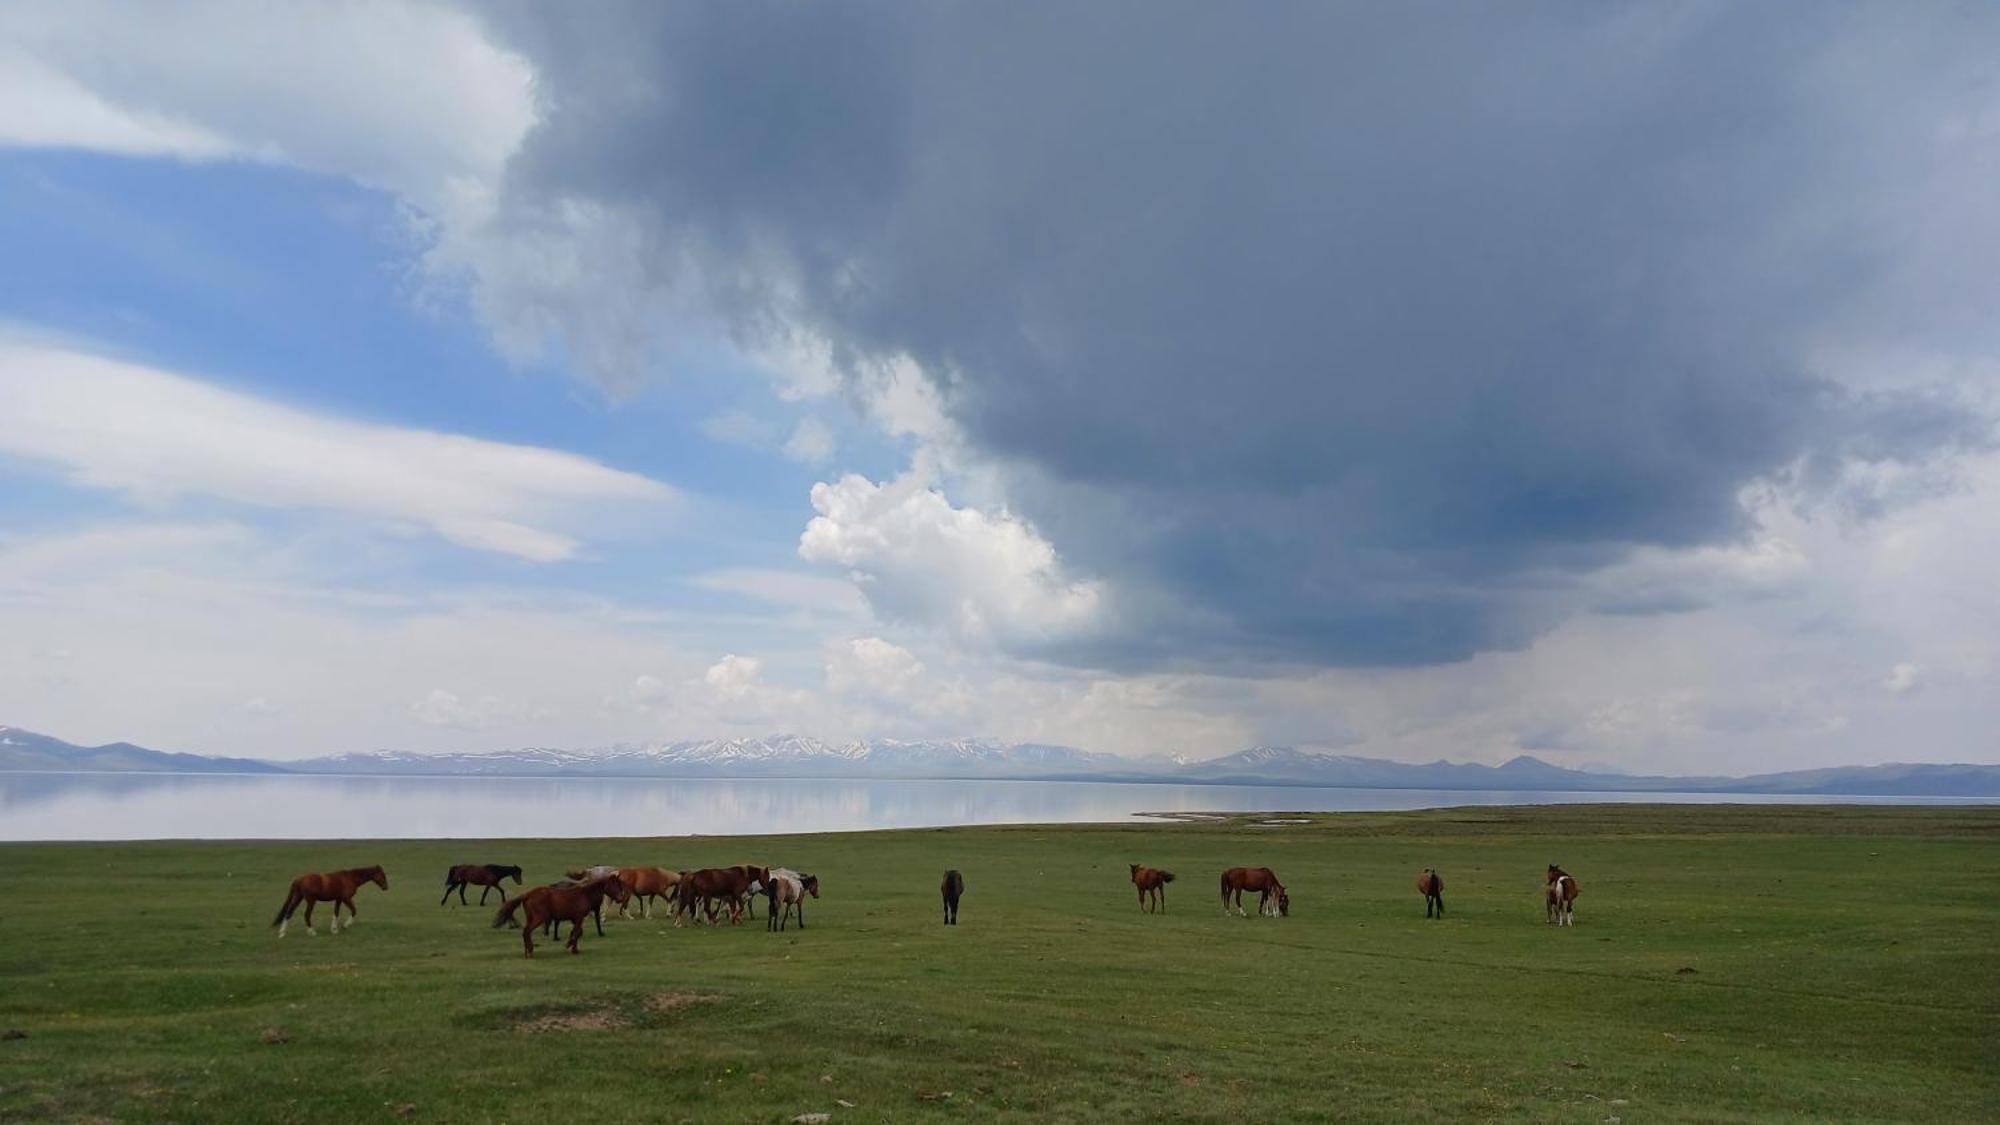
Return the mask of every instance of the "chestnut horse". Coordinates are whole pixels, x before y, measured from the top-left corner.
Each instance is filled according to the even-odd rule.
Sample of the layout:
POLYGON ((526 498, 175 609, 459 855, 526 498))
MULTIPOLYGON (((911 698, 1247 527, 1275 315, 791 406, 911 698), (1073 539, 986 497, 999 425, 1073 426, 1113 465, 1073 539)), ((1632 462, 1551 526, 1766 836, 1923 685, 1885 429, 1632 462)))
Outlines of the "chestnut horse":
POLYGON ((337 933, 342 929, 339 910, 344 905, 350 914, 347 925, 351 927, 356 911, 353 897, 361 886, 373 882, 386 891, 389 885, 383 868, 377 865, 324 873, 310 873, 299 876, 290 885, 287 898, 271 924, 278 928, 280 938, 284 937, 290 917, 302 902, 306 907, 305 922, 309 935, 317 936, 312 922, 315 903, 332 900, 334 917, 330 932, 337 933))
POLYGON ((1238 868, 1227 869, 1221 878, 1221 896, 1225 915, 1233 908, 1239 916, 1245 916, 1241 902, 1243 891, 1255 891, 1259 893, 1259 915, 1270 915, 1273 910, 1273 895, 1277 914, 1289 917, 1289 896, 1284 886, 1269 868, 1238 868))
POLYGON ((727 909, 732 924, 740 924, 745 902, 749 895, 761 890, 770 877, 768 868, 740 865, 735 867, 704 869, 685 873, 680 881, 675 924, 680 926, 683 915, 699 923, 704 911, 710 924, 714 924, 719 907, 727 909))
POLYGON ((534 951, 533 935, 536 930, 549 923, 571 922, 572 928, 566 945, 571 954, 578 954, 583 920, 600 911, 603 898, 624 892, 620 879, 615 874, 566 886, 549 885, 535 888, 502 903, 492 924, 495 929, 511 924, 514 912, 525 905, 522 933, 524 956, 532 958, 534 951))
POLYGON ((1555 864, 1549 864, 1547 871, 1547 882, 1545 886, 1545 898, 1547 922, 1561 926, 1574 926, 1573 903, 1580 891, 1574 878, 1555 864))
POLYGON ((458 891, 461 905, 469 905, 465 898, 465 888, 469 885, 482 885, 482 897, 480 905, 484 905, 489 891, 500 887, 504 879, 511 876, 519 886, 523 881, 522 869, 518 866, 494 864, 453 866, 447 873, 444 895, 439 904, 444 905, 454 890, 458 891))
POLYGON ((1444 914, 1444 905, 1442 899, 1443 882, 1441 876, 1431 868, 1425 868, 1417 879, 1417 889, 1425 898, 1427 918, 1433 917, 1433 906, 1435 906, 1435 917, 1442 918, 1444 914))
POLYGON ((671 908, 676 890, 681 880, 681 873, 657 867, 619 868, 617 874, 624 887, 623 893, 614 897, 621 917, 629 916, 627 906, 636 895, 641 901, 641 917, 650 919, 653 899, 657 897, 666 900, 671 908))
POLYGON ((1164 886, 1175 879, 1175 875, 1170 871, 1152 868, 1137 864, 1130 864, 1131 880, 1137 889, 1140 907, 1144 911, 1148 910, 1150 898, 1156 911, 1165 911, 1164 886))
POLYGON ((782 932, 795 904, 801 929, 805 928, 803 902, 808 893, 815 898, 819 897, 819 881, 816 875, 802 874, 785 868, 773 868, 764 888, 767 899, 767 930, 782 932))
POLYGON ((965 888, 965 882, 959 871, 953 869, 945 872, 940 886, 944 910, 944 920, 946 925, 956 925, 958 921, 959 902, 965 888))

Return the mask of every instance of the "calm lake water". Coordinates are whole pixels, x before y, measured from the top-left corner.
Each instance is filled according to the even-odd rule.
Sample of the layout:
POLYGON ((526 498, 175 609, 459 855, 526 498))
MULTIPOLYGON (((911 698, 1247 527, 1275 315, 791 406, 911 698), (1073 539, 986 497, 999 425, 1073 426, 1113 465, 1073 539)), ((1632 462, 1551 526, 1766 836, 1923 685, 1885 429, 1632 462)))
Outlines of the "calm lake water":
POLYGON ((1473 805, 1603 802, 1744 803, 1973 803, 1905 798, 1780 797, 1763 795, 1363 789, 1304 787, 949 780, 702 779, 696 780, 0 773, 0 840, 475 838, 764 834, 1005 823, 1110 822, 1149 812, 1398 810, 1473 805))

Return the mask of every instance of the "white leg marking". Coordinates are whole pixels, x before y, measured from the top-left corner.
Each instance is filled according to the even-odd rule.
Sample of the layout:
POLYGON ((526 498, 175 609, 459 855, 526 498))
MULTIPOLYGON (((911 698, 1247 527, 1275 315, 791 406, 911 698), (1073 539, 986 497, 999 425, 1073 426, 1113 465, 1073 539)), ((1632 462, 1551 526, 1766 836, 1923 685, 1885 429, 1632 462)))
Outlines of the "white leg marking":
POLYGON ((286 931, 289 924, 289 918, 280 922, 279 928, 278 937, 282 938, 286 936, 286 931))
POLYGON ((307 935, 316 937, 317 935, 316 929, 311 925, 307 925, 307 935))

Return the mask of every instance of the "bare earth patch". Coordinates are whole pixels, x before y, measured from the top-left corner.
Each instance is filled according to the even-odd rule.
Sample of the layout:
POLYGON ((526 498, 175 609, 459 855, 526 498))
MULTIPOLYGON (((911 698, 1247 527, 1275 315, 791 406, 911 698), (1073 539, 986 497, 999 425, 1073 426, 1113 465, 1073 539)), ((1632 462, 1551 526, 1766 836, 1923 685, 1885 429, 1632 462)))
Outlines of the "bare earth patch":
POLYGON ((719 1002, 722 998, 714 995, 680 991, 667 991, 652 994, 646 998, 645 1005, 648 1010, 655 1012, 666 1012, 689 1006, 719 1002))
POLYGON ((606 1008, 577 1012, 548 1014, 518 1023, 514 1030, 523 1033, 606 1031, 621 1029, 628 1025, 626 1019, 613 1009, 606 1008))

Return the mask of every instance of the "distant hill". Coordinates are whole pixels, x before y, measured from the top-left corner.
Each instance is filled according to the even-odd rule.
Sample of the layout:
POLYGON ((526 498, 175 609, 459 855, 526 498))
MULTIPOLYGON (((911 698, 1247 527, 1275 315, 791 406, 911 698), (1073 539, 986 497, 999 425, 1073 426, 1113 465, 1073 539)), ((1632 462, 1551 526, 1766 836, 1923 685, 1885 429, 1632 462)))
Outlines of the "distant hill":
POLYGON ((833 743, 798 735, 614 745, 596 749, 528 748, 477 753, 425 754, 392 751, 364 752, 282 763, 154 751, 125 742, 87 748, 16 728, 0 727, 0 771, 247 773, 366 775, 716 778, 753 777, 1053 779, 1452 790, 1601 792, 1687 792, 2000 798, 2000 766, 1964 764, 1897 764, 1805 770, 1740 777, 1636 776, 1569 769, 1523 755, 1498 766, 1448 762, 1408 763, 1280 746, 1259 746, 1204 762, 1166 755, 1131 758, 1048 744, 1013 744, 981 739, 931 740, 880 739, 833 743))
POLYGON ((125 742, 86 747, 72 744, 52 737, 0 725, 0 771, 149 772, 214 773, 282 773, 284 768, 255 760, 156 751, 125 742))

